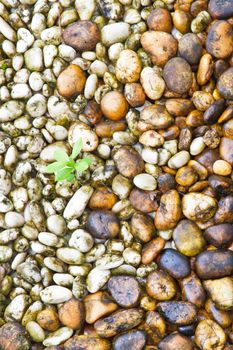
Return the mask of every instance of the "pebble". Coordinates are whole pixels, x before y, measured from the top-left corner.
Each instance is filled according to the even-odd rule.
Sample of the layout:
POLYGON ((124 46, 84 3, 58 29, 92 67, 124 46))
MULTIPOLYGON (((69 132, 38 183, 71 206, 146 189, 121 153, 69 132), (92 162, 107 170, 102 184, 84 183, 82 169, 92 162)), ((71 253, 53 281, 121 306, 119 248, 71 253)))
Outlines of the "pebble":
POLYGON ((113 339, 113 350, 120 350, 124 348, 124 347, 132 348, 135 350, 142 350, 144 347, 146 343, 146 333, 140 330, 134 330, 136 331, 132 331, 118 335, 113 339))
POLYGON ((155 222, 155 227, 160 230, 166 230, 174 228, 177 224, 180 219, 182 214, 181 211, 181 201, 178 192, 175 190, 170 190, 165 193, 161 196, 160 203, 159 207, 155 215, 154 224, 155 222))
POLYGON ((217 87, 222 97, 226 99, 232 100, 233 98, 233 90, 232 86, 233 76, 233 68, 230 68, 223 72, 223 73, 219 78, 218 80, 217 87))
POLYGON ((126 331, 131 329, 135 327, 140 323, 141 323, 144 313, 142 309, 138 309, 133 308, 125 310, 124 309, 117 311, 112 315, 108 317, 106 317, 95 322, 94 326, 95 330, 100 337, 108 338, 118 334, 119 331, 126 331))
POLYGON ((105 350, 110 350, 111 346, 110 347, 110 342, 106 339, 102 339, 99 337, 93 334, 90 334, 86 335, 76 335, 65 342, 65 349, 67 350, 71 350, 77 348, 83 348, 86 350, 100 350, 98 349, 105 350))
POLYGON ((178 169, 187 164, 190 159, 190 155, 189 152, 185 151, 180 151, 170 158, 168 162, 168 166, 173 169, 178 169))
POLYGON ((61 327, 56 331, 52 333, 49 334, 43 342, 43 345, 47 347, 50 346, 54 346, 58 345, 62 343, 71 337, 73 333, 73 330, 67 327, 61 327))
POLYGON ((76 65, 72 64, 71 64, 63 71, 62 71, 58 77, 57 82, 57 88, 60 95, 68 99, 72 98, 72 97, 76 96, 82 92, 84 88, 86 80, 86 77, 84 73, 80 67, 76 65))
POLYGON ((182 200, 182 210, 184 215, 189 219, 194 221, 199 220, 204 222, 210 220, 208 219, 212 218, 216 211, 217 207, 217 205, 215 199, 211 197, 201 193, 196 193, 192 192, 194 193, 185 194, 182 200))
POLYGON ((120 119, 124 118, 128 110, 128 104, 124 96, 124 95, 117 91, 109 91, 111 92, 107 92, 101 100, 101 104, 100 104, 102 112, 108 119, 115 121, 122 120, 120 119))
POLYGON ((231 26, 227 21, 221 20, 220 21, 216 21, 211 27, 208 33, 206 43, 206 48, 209 53, 215 57, 219 59, 222 59, 227 57, 230 56, 233 50, 233 35, 232 37, 233 31, 231 26), (221 36, 221 40, 216 39, 220 36, 221 36))
POLYGON ((184 255, 173 249, 168 248, 168 249, 163 250, 163 251, 160 256, 159 263, 159 267, 164 270, 168 272, 172 277, 179 279, 183 278, 189 275, 191 271, 189 259, 184 255))
POLYGON ((188 220, 181 220, 176 227, 173 232, 173 238, 178 251, 187 256, 194 256, 198 254, 204 249, 205 245, 205 241, 202 235, 202 233, 198 226, 193 222, 188 220))
POLYGON ((87 228, 90 233, 95 237, 97 238, 104 239, 113 238, 117 236, 120 230, 119 220, 116 215, 112 212, 107 210, 93 210, 88 217, 87 222, 87 228))
POLYGON ((116 153, 114 154, 113 158, 117 168, 120 174, 128 178, 130 178, 134 177, 139 174, 144 170, 144 163, 139 153, 134 149, 130 147, 125 146, 118 149, 116 153))
POLYGON ((164 106, 160 105, 152 105, 144 108, 143 109, 140 114, 140 120, 139 118, 138 129, 139 127, 140 131, 155 130, 167 128, 172 125, 174 121, 172 116, 168 113, 164 106))
POLYGON ((197 314, 197 308, 192 303, 181 301, 167 301, 165 302, 161 302, 157 305, 157 309, 160 314, 165 317, 166 321, 167 321, 173 324, 179 325, 187 325, 191 324, 195 321, 197 314))
POLYGON ((119 22, 115 23, 111 23, 107 25, 104 26, 101 31, 101 39, 104 45, 108 47, 116 43, 120 43, 125 41, 127 39, 131 32, 130 26, 128 23, 122 22, 119 22))
POLYGON ((192 83, 192 71, 190 66, 187 62, 187 61, 182 58, 178 57, 177 57, 170 59, 166 64, 164 68, 163 75, 165 82, 169 90, 179 94, 186 94, 191 87, 192 83))
POLYGON ((108 284, 108 289, 115 302, 122 307, 126 308, 129 307, 133 307, 137 305, 138 304, 141 292, 141 289, 139 284, 135 277, 129 276, 114 276, 109 279, 108 284))
POLYGON ((85 312, 83 303, 81 301, 73 299, 71 299, 67 301, 60 307, 58 312, 59 318, 62 324, 74 330, 79 329, 83 326, 85 312))
POLYGON ((72 219, 80 217, 83 213, 90 198, 93 192, 93 188, 89 186, 85 185, 78 189, 72 197, 67 204, 63 213, 64 218, 69 220, 72 219))
POLYGON ((86 284, 87 288, 90 293, 94 293, 97 292, 103 287, 110 277, 111 274, 110 271, 111 270, 103 269, 97 267, 93 269, 92 269, 88 275, 87 277, 86 284))
POLYGON ((192 350, 194 349, 192 341, 187 337, 177 332, 174 333, 169 335, 159 342, 158 347, 159 350, 176 350, 178 345, 182 350, 182 346, 185 350, 192 350))
POLYGON ((207 350, 213 348, 219 349, 223 349, 226 339, 225 333, 224 332, 222 328, 215 322, 211 320, 203 320, 198 323, 195 333, 195 341, 198 346, 199 347, 203 350, 207 350))
POLYGON ((27 323, 26 328, 26 329, 33 341, 38 342, 43 342, 45 338, 45 334, 43 330, 36 322, 32 321, 31 321, 27 323))
POLYGON ((105 292, 101 291, 97 292, 89 295, 84 298, 85 312, 85 318, 87 323, 92 324, 99 319, 108 315, 117 310, 118 307, 117 304, 112 301, 110 296, 105 292))
POLYGON ((27 332, 24 330, 26 329, 19 324, 21 323, 15 322, 8 322, 1 326, 0 331, 1 345, 4 349, 9 348, 9 343, 12 344, 13 342, 14 350, 22 350, 20 349, 29 350, 31 349, 30 340, 28 339, 27 332))
POLYGON ((164 271, 160 270, 157 270, 150 273, 147 278, 146 285, 146 290, 149 296, 159 301, 164 301, 171 300, 175 296, 177 291, 176 284, 174 280, 169 274, 164 271))
POLYGON ((72 148, 79 138, 82 138, 83 145, 82 150, 85 152, 90 152, 95 150, 98 146, 98 136, 90 128, 87 124, 77 121, 73 122, 69 129, 68 134, 68 138, 69 144, 70 144, 72 148))
POLYGON ((116 76, 119 81, 123 83, 131 83, 135 82, 139 80, 140 74, 142 68, 141 66, 141 62, 137 54, 132 50, 127 49, 122 51, 121 52, 118 59, 116 63, 116 76))
POLYGON ((52 332, 57 330, 59 326, 59 321, 58 314, 52 309, 45 309, 43 310, 38 312, 36 319, 37 323, 44 329, 51 332, 52 330, 52 332))
POLYGON ((34 71, 39 72, 43 70, 43 55, 42 50, 38 47, 33 47, 26 51, 24 55, 25 63, 27 67, 30 71, 34 71))
POLYGON ((154 177, 150 175, 145 173, 141 173, 141 174, 135 176, 133 180, 135 186, 143 190, 152 191, 156 189, 157 185, 156 181, 154 177))
POLYGON ((142 71, 140 77, 140 81, 144 90, 146 95, 151 99, 154 100, 158 100, 163 95, 165 88, 165 83, 163 79, 160 74, 159 70, 155 67, 153 68, 149 67, 145 67, 142 71))
POLYGON ((219 19, 225 19, 230 18, 233 14, 233 5, 231 1, 232 0, 223 0, 225 1, 219 0, 210 0, 208 7, 208 10, 211 16, 211 17, 219 19))
POLYGON ((204 287, 208 293, 218 309, 223 310, 231 310, 233 306, 233 282, 232 277, 225 277, 221 278, 212 280, 207 280, 203 282, 204 287))
POLYGON ((212 279, 219 278, 227 276, 232 275, 233 271, 233 252, 229 250, 215 250, 203 252, 197 255, 195 263, 195 268, 198 275, 201 279, 212 279))
POLYGON ((231 224, 227 223, 222 223, 224 224, 214 225, 205 229, 205 230, 203 234, 207 242, 218 248, 224 247, 229 245, 233 240, 233 228, 231 224))
POLYGON ((65 288, 66 287, 52 285, 52 286, 47 287, 40 292, 40 295, 41 299, 44 303, 51 304, 57 304, 62 303, 72 298, 72 293, 69 289, 65 288))
POLYGON ((142 46, 146 52, 150 55, 152 62, 154 65, 163 66, 173 57, 176 55, 177 49, 177 42, 175 38, 170 34, 165 32, 159 31, 148 31, 144 33, 143 33, 141 37, 141 42, 142 46))

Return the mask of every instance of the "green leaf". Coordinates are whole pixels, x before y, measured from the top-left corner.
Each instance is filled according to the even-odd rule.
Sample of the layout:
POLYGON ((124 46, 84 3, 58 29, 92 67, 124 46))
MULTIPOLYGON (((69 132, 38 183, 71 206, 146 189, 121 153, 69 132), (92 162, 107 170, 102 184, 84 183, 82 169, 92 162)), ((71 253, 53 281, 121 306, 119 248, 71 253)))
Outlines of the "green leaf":
POLYGON ((89 165, 91 165, 93 161, 94 160, 90 157, 87 157, 82 160, 86 160, 84 161, 89 165))
POLYGON ((54 153, 54 157, 57 161, 62 162, 67 162, 69 161, 69 157, 65 151, 63 150, 58 149, 58 151, 57 149, 54 153))
POLYGON ((82 148, 83 145, 82 138, 79 138, 75 144, 72 151, 72 152, 71 156, 74 160, 80 152, 82 148))
POLYGON ((65 179, 69 182, 70 182, 74 179, 75 175, 72 173, 65 179))
POLYGON ((73 170, 74 169, 66 167, 62 169, 56 173, 55 178, 56 181, 61 181, 67 179, 71 174, 73 170))
POLYGON ((83 172, 88 169, 89 166, 88 161, 87 163, 85 159, 80 159, 82 160, 77 161, 75 165, 75 168, 77 172, 83 172))
POLYGON ((58 171, 64 167, 66 163, 62 162, 55 162, 51 164, 49 164, 46 168, 47 172, 50 173, 54 173, 58 171))
POLYGON ((3 63, 1 67, 1 69, 5 72, 8 67, 6 63, 3 63))

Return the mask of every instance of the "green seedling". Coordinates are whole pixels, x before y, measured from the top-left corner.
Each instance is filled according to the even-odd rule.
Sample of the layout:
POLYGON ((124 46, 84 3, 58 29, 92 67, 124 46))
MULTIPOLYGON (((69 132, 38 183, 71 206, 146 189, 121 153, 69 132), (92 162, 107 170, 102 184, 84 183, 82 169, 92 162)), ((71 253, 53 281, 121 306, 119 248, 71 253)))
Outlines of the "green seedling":
POLYGON ((88 157, 82 159, 74 160, 80 153, 82 149, 83 144, 81 138, 75 143, 70 157, 66 152, 62 150, 58 150, 54 152, 54 157, 56 160, 53 164, 48 165, 46 169, 48 173, 55 173, 55 181, 59 181, 66 180, 70 182, 80 173, 85 172, 89 167, 92 162, 92 158, 88 157))

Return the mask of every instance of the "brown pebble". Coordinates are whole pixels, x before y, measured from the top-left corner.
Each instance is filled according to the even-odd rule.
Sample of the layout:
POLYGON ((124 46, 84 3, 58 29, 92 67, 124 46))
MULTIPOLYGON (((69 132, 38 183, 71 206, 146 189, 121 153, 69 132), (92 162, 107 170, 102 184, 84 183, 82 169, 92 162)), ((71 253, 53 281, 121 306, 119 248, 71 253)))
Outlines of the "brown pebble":
POLYGON ((230 120, 224 123, 223 127, 224 135, 225 137, 229 137, 229 138, 233 139, 233 119, 230 120))
POLYGON ((203 49, 201 43, 201 42, 197 35, 193 33, 190 33, 183 35, 179 41, 178 47, 179 55, 186 60, 189 64, 193 65, 194 64, 198 64, 198 63, 201 58, 202 53, 203 49))
POLYGON ((169 113, 177 117, 183 115, 181 116, 185 116, 189 114, 194 108, 194 107, 191 100, 179 98, 175 98, 173 99, 167 99, 165 105, 166 108, 169 113))
POLYGON ((152 238, 153 234, 155 231, 155 227, 153 221, 153 219, 148 215, 135 212, 137 213, 134 213, 131 219, 131 228, 133 236, 138 240, 145 243, 150 241, 152 238))
POLYGON ((191 271, 190 262, 188 258, 174 249, 169 248, 162 251, 159 260, 159 267, 164 270, 168 272, 171 276, 178 279, 183 278, 189 275, 191 271))
POLYGON ((132 178, 144 171, 144 162, 141 157, 140 155, 134 148, 125 146, 120 148, 119 148, 114 155, 113 158, 117 168, 120 174, 128 178, 132 178))
POLYGON ((203 281, 204 288, 205 288, 208 294, 215 304, 218 309, 223 310, 232 310, 233 306, 233 280, 232 276, 228 276, 230 277, 223 277, 223 278, 207 280, 203 281))
POLYGON ((129 330, 137 326, 142 321, 144 314, 143 310, 139 309, 131 308, 132 309, 128 309, 124 310, 124 309, 117 311, 109 316, 99 320, 94 324, 95 329, 99 336, 104 338, 108 338, 116 335, 120 332, 129 330))
POLYGON ((142 46, 147 53, 149 54, 154 65, 163 66, 167 63, 168 60, 176 55, 177 49, 177 42, 175 38, 170 34, 162 31, 148 31, 144 33, 143 33, 141 37, 141 42, 142 46))
POLYGON ((149 30, 154 31, 160 31, 170 33, 172 30, 172 19, 170 13, 167 9, 163 8, 157 8, 151 12, 147 20, 147 25, 148 23, 149 30))
POLYGON ((224 176, 217 175, 213 175, 208 178, 209 184, 214 191, 215 193, 218 197, 222 196, 226 196, 228 193, 229 195, 232 190, 232 181, 231 179, 224 176))
POLYGON ((58 315, 60 320, 62 324, 70 328, 75 330, 80 329, 83 325, 85 318, 85 312, 83 303, 81 301, 73 299, 71 299, 66 302, 59 308, 58 315))
POLYGON ((198 176, 195 170, 192 168, 188 166, 184 166, 179 169, 178 170, 176 174, 176 181, 179 185, 184 186, 190 186, 195 183, 198 179, 198 176))
POLYGON ((84 110, 84 113, 89 122, 94 125, 98 123, 100 120, 102 116, 102 111, 101 113, 100 105, 96 102, 93 100, 90 101, 89 100, 84 110))
POLYGON ((110 342, 106 339, 102 339, 97 336, 93 335, 76 335, 68 339, 64 344, 64 350, 74 350, 78 349, 93 350, 110 350, 111 346, 110 342))
POLYGON ((80 52, 94 50, 96 45, 100 40, 101 39, 100 32, 97 25, 94 23, 90 21, 86 20, 81 20, 83 21, 78 21, 68 26, 64 31, 62 35, 63 39, 65 43, 66 44, 72 47, 77 51, 82 51, 80 52))
POLYGON ((113 339, 113 345, 112 349, 115 350, 131 349, 138 350, 143 350, 146 343, 146 333, 140 330, 135 330, 129 332, 118 335, 113 339))
POLYGON ((178 301, 169 301, 165 302, 162 302, 157 305, 157 309, 160 314, 165 317, 165 319, 169 322, 173 324, 179 325, 188 325, 194 322, 196 318, 197 314, 197 307, 191 303, 190 302, 178 301))
POLYGON ((181 217, 182 214, 181 209, 181 203, 179 195, 177 191, 175 190, 171 190, 162 195, 160 202, 160 205, 156 213, 155 212, 155 217, 154 222, 157 229, 162 230, 166 230, 174 228, 181 217))
POLYGON ((57 88, 60 95, 68 99, 76 96, 82 92, 86 81, 86 77, 85 74, 80 67, 74 64, 71 64, 64 70, 59 74, 57 81, 57 88))
POLYGON ((212 56, 209 54, 207 53, 203 55, 200 60, 197 73, 197 83, 200 85, 204 85, 208 83, 214 71, 214 62, 212 56))
POLYGON ((230 326, 232 322, 230 314, 228 311, 219 310, 211 299, 208 299, 205 304, 205 309, 212 317, 221 327, 226 328, 230 326))
POLYGON ((8 322, 1 326, 0 328, 0 349, 3 350, 30 350, 31 348, 30 341, 28 337, 27 333, 24 328, 19 324, 21 323, 13 322, 8 322))
POLYGON ((221 199, 218 203, 218 208, 215 214, 215 218, 214 216, 215 222, 216 224, 225 223, 223 222, 229 223, 233 223, 233 196, 231 195, 221 199))
POLYGON ((104 291, 98 291, 98 292, 91 294, 87 295, 84 299, 85 313, 85 318, 87 323, 92 324, 102 317, 104 317, 108 315, 117 310, 117 304, 113 302, 110 296, 104 291))
POLYGON ((189 32, 192 18, 189 13, 186 12, 181 10, 176 10, 173 14, 173 18, 172 16, 174 26, 180 33, 185 34, 189 32))
POLYGON ((119 122, 108 120, 104 121, 100 121, 96 126, 96 128, 95 130, 97 135, 102 138, 108 138, 112 137, 113 133, 117 131, 124 131, 126 127, 125 123, 120 121, 119 122))
POLYGON ((115 213, 112 212, 108 210, 93 210, 89 215, 87 221, 87 228, 93 236, 97 238, 104 239, 113 238, 117 236, 120 230, 120 227, 119 220, 115 213))
POLYGON ((174 333, 167 336, 158 344, 158 350, 176 350, 180 349, 189 350, 194 350, 194 346, 192 341, 187 337, 177 332, 178 333, 174 333))
POLYGON ((170 59, 165 66, 164 69, 163 75, 167 86, 170 90, 180 94, 184 94, 187 93, 190 88, 192 84, 192 73, 191 68, 187 61, 182 58, 178 57, 177 57, 170 59))
POLYGON ((103 209, 110 210, 117 201, 117 197, 111 190, 106 187, 99 187, 99 188, 95 190, 90 199, 88 205, 90 209, 103 209))
POLYGON ((231 275, 233 272, 233 252, 225 250, 215 250, 211 251, 206 251, 201 253, 196 257, 195 268, 196 272, 201 279, 214 279, 231 275))
POLYGON ((173 175, 168 173, 163 173, 161 174, 160 174, 157 180, 159 190, 163 193, 164 193, 170 190, 175 188, 176 186, 176 184, 175 179, 173 175))
POLYGON ((130 106, 134 107, 138 107, 143 105, 145 102, 145 97, 146 99, 145 93, 140 83, 127 83, 126 85, 125 83, 124 94, 124 95, 126 99, 130 106))
POLYGON ((219 159, 219 155, 217 150, 205 149, 204 151, 195 157, 195 161, 196 160, 200 163, 207 169, 209 173, 213 173, 213 165, 215 161, 219 159))
POLYGON ((172 277, 166 272, 161 270, 157 270, 150 273, 147 278, 146 285, 146 290, 149 296, 159 301, 166 301, 170 300, 176 295, 177 289, 176 284, 172 277))
POLYGON ((223 223, 221 224, 212 226, 206 229, 203 234, 206 241, 212 245, 213 245, 218 248, 223 248, 229 246, 233 241, 233 227, 231 224, 227 223, 223 223))
POLYGON ((233 5, 232 0, 211 0, 209 1, 208 10, 212 18, 222 19, 226 19, 232 17, 233 15, 233 5))
POLYGON ((200 349, 205 350, 214 349, 218 350, 223 349, 224 343, 225 345, 226 338, 225 334, 222 328, 215 322, 211 320, 204 320, 200 322, 199 322, 196 329, 195 334, 195 342, 200 349))
POLYGON ((158 238, 153 239, 144 246, 142 250, 142 264, 149 264, 156 259, 156 258, 160 252, 161 252, 165 245, 165 240, 160 237, 156 237, 158 238))
POLYGON ((215 124, 218 120, 218 119, 224 110, 225 108, 225 101, 222 99, 220 99, 216 101, 205 111, 204 116, 204 120, 205 124, 215 124))
POLYGON ((176 227, 173 232, 173 238, 176 246, 179 251, 183 254, 187 256, 194 256, 201 252, 204 249, 205 245, 205 241, 202 236, 202 232, 201 231, 195 223, 189 220, 181 220, 176 227))
POLYGON ((52 309, 44 309, 37 314, 37 321, 40 326, 44 329, 52 332, 57 330, 59 326, 59 321, 58 314, 52 309))
POLYGON ((219 78, 217 85, 217 87, 222 97, 226 99, 232 100, 233 98, 233 67, 231 67, 222 74, 219 78))
POLYGON ((128 110, 128 104, 123 94, 122 94, 118 91, 111 91, 107 93, 106 93, 101 100, 101 109, 104 115, 111 120, 116 121, 120 120, 120 119, 124 118, 128 110))
POLYGON ((208 33, 206 43, 206 48, 209 53, 215 57, 220 59, 225 58, 230 56, 233 50, 233 30, 231 26, 228 22, 223 20, 221 20, 214 22, 214 23, 211 27, 208 33))
POLYGON ((145 131, 153 129, 156 130, 167 128, 172 125, 174 121, 173 117, 169 114, 165 107, 161 105, 151 105, 146 107, 141 111, 140 115, 140 119, 138 125, 139 130, 141 131, 145 131))
POLYGON ((191 273, 191 274, 180 281, 182 292, 182 299, 186 300, 190 302, 200 308, 202 307, 204 303, 206 298, 206 294, 204 289, 200 280, 194 272, 191 273))
MULTIPOLYGON (((203 137, 203 140, 207 147, 211 149, 213 149, 217 148, 219 144, 221 139, 217 130, 213 129, 211 129, 206 131, 203 137)), ((216 162, 212 165, 214 166, 214 165, 216 162)))
POLYGON ((139 188, 134 188, 131 192, 129 198, 130 202, 135 209, 145 213, 149 213, 154 211, 157 210, 158 206, 159 198, 159 192, 157 191, 146 191, 138 189, 139 188))
POLYGON ((226 161, 233 166, 233 139, 228 138, 224 137, 221 139, 219 151, 220 151, 220 157, 224 159, 226 161))
POLYGON ((141 291, 140 285, 139 284, 136 278, 132 276, 114 276, 109 279, 108 284, 108 289, 115 302, 122 307, 126 308, 130 307, 134 307, 138 304, 141 291))
POLYGON ((200 111, 196 109, 196 110, 191 111, 188 115, 186 119, 186 122, 187 126, 192 127, 197 127, 203 125, 203 112, 200 111))

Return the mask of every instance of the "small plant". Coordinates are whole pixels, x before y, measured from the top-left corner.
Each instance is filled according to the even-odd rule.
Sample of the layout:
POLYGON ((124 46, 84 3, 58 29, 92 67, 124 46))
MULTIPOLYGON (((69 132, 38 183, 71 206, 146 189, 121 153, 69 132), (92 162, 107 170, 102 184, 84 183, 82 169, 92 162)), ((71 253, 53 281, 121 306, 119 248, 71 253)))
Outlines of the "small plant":
POLYGON ((73 148, 71 156, 69 156, 66 152, 62 150, 58 150, 54 152, 54 157, 56 160, 55 162, 47 166, 46 170, 50 173, 54 173, 55 175, 55 180, 58 181, 66 180, 70 183, 78 173, 81 173, 87 170, 93 160, 89 157, 88 157, 75 161, 75 159, 79 154, 82 149, 83 143, 81 137, 75 144, 73 148))

